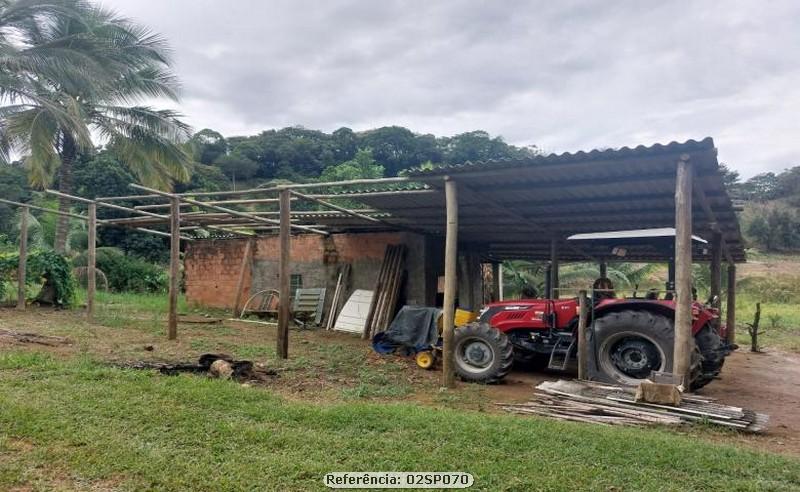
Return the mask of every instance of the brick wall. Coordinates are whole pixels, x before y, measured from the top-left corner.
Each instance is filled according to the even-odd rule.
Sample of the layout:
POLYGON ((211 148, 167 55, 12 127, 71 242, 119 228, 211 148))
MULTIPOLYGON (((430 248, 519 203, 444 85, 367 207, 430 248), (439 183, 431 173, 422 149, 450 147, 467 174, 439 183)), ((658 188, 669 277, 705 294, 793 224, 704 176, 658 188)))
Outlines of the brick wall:
MULTIPOLYGON (((339 267, 347 262, 352 265, 350 288, 346 296, 354 289, 373 289, 387 244, 405 243, 408 248, 406 266, 407 278, 401 301, 416 304, 427 304, 435 293, 430 293, 430 282, 426 282, 425 271, 426 242, 424 237, 411 233, 391 232, 387 233, 339 234, 327 237, 314 234, 299 235, 291 237, 291 274, 302 274, 304 287, 328 287, 327 302, 331 301, 339 267)), ((187 299, 191 303, 212 307, 231 308, 235 301, 237 282, 247 239, 225 239, 220 240, 193 241, 188 244, 185 259, 185 282, 187 299)), ((252 271, 248 271, 245 278, 245 296, 263 289, 278 289, 279 238, 274 236, 256 239, 252 271)))

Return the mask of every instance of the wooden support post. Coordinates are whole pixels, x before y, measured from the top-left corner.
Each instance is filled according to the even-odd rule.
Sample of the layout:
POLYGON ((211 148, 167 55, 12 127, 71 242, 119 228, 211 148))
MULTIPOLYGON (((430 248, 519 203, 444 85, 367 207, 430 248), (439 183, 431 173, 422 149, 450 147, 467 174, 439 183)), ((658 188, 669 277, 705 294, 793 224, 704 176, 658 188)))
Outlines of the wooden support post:
POLYGON ((589 303, 586 290, 581 290, 579 294, 579 315, 577 337, 577 346, 578 380, 586 380, 588 376, 588 343, 587 336, 588 310, 589 303))
POLYGON ((491 264, 492 272, 491 297, 491 302, 498 302, 500 299, 500 263, 495 262, 491 264))
POLYGON ((499 292, 498 290, 499 295, 498 300, 502 302, 505 298, 504 291, 504 271, 503 264, 500 262, 498 270, 498 284, 499 292))
POLYGON ((88 234, 87 263, 87 301, 86 310, 87 320, 92 323, 94 319, 96 286, 96 251, 97 211, 97 206, 94 202, 88 205, 88 217, 87 230, 88 234))
POLYGON ((249 239, 246 244, 237 281, 236 293, 233 312, 233 317, 239 317, 245 282, 248 271, 251 271, 254 245, 254 239, 249 239))
POLYGON ((727 301, 726 320, 727 332, 726 337, 728 342, 731 344, 735 344, 736 314, 736 265, 733 263, 729 263, 727 269, 728 280, 727 284, 727 301))
POLYGON ((668 262, 668 280, 666 286, 666 290, 674 293, 675 289, 675 261, 672 257, 668 262))
POLYGON ((277 332, 277 350, 278 358, 288 359, 288 340, 291 296, 290 287, 290 232, 291 228, 290 217, 291 198, 290 189, 280 191, 280 242, 279 277, 279 295, 280 299, 277 332))
POLYGON ((553 295, 551 279, 552 279, 551 273, 552 269, 552 265, 548 263, 545 268, 545 278, 544 291, 544 295, 546 299, 552 299, 553 295))
POLYGON ((690 377, 689 370, 694 341, 692 334, 692 229, 692 174, 691 165, 687 157, 682 157, 677 164, 675 199, 675 222, 676 226, 675 243, 676 304, 674 330, 674 349, 673 374, 684 377, 684 384, 687 390, 690 383, 690 377))
POLYGON ((170 273, 169 296, 168 331, 168 339, 173 340, 177 338, 177 326, 178 318, 177 311, 179 284, 180 239, 180 200, 178 196, 174 196, 169 198, 171 202, 170 217, 170 231, 171 235, 170 248, 170 273))
POLYGON ((17 309, 22 310, 26 309, 26 279, 27 257, 28 222, 29 216, 29 211, 28 207, 22 207, 21 210, 19 245, 18 278, 18 290, 17 309))
MULTIPOLYGON (((722 234, 718 230, 712 233, 711 244, 710 282, 710 297, 712 301, 712 308, 721 309, 721 295, 722 273, 721 267, 722 257, 722 234)), ((713 323, 717 329, 722 321, 718 318, 713 323)))
POLYGON ((554 239, 551 242, 551 258, 550 262, 551 266, 550 272, 550 287, 551 289, 550 298, 555 299, 559 297, 559 275, 558 252, 558 241, 554 239))
POLYGON ((445 388, 455 388, 454 357, 454 324, 456 285, 456 278, 458 254, 458 191, 457 183, 448 177, 445 181, 446 215, 447 219, 446 228, 445 263, 445 278, 443 308, 443 377, 442 383, 445 388))

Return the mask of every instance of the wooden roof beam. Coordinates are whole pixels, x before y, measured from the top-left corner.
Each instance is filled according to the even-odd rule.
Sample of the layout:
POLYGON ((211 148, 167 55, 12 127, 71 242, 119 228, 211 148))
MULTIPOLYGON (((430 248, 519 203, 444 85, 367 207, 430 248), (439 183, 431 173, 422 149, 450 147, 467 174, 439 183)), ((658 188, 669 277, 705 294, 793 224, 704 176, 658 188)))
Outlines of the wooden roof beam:
MULTIPOLYGON (((133 188, 158 194, 168 197, 178 197, 180 201, 220 212, 228 213, 230 215, 248 219, 272 225, 279 225, 281 221, 266 218, 235 210, 213 205, 209 205, 205 203, 178 195, 173 194, 135 184, 130 184, 133 188)), ((290 226, 295 229, 329 236, 329 232, 309 226, 293 224, 290 226)))

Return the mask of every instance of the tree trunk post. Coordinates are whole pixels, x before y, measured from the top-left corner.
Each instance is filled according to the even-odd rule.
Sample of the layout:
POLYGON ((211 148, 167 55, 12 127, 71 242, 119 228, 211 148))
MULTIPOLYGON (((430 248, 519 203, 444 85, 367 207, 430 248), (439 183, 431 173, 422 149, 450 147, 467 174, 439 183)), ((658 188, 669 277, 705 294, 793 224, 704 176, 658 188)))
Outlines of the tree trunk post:
POLYGON ((495 262, 491 264, 492 272, 491 298, 492 302, 496 302, 500 300, 500 262, 495 262))
POLYGON ((278 358, 288 359, 288 344, 290 309, 291 296, 290 287, 290 234, 291 228, 290 217, 291 197, 290 190, 280 190, 280 229, 279 233, 280 245, 279 270, 279 294, 280 298, 278 318, 277 337, 277 350, 278 358))
POLYGON ((458 189, 455 181, 447 177, 445 181, 446 219, 445 269, 443 311, 443 374, 442 383, 445 388, 455 388, 454 357, 454 324, 457 264, 458 258, 458 189))
POLYGON ((688 390, 690 383, 690 367, 694 341, 692 334, 692 217, 692 169, 687 157, 682 157, 677 164, 675 199, 675 221, 676 225, 675 240, 676 305, 675 310, 674 337, 674 350, 673 373, 684 378, 684 387, 688 390))
POLYGON ((96 287, 96 243, 97 221, 97 206, 95 202, 88 205, 88 219, 87 230, 88 234, 87 255, 87 308, 86 315, 89 322, 94 322, 95 301, 96 287))
POLYGON ((551 267, 550 272, 550 287, 551 291, 549 296, 552 300, 558 298, 560 293, 559 288, 559 274, 558 251, 558 241, 554 238, 551 242, 551 257, 550 261, 551 267))
MULTIPOLYGON (((77 154, 77 149, 76 144, 72 136, 68 132, 63 135, 62 149, 59 156, 61 161, 58 171, 59 181, 59 191, 66 194, 72 194, 73 186, 73 164, 77 154)), ((66 251, 66 246, 69 229, 69 218, 65 215, 58 215, 56 223, 56 228, 54 242, 54 251, 63 255, 66 251)), ((67 197, 59 197, 58 210, 61 212, 69 212, 70 206, 70 199, 67 197)))
POLYGON ((588 313, 588 306, 589 304, 586 290, 581 290, 579 294, 579 315, 577 337, 577 348, 578 380, 586 380, 588 373, 588 344, 587 335, 588 313))
POLYGON ((733 263, 729 263, 727 269, 728 280, 727 284, 727 298, 726 321, 727 332, 726 333, 726 338, 729 344, 734 344, 736 335, 736 265, 733 263))
POLYGON ((756 308, 754 316, 754 320, 752 324, 749 324, 748 329, 751 339, 751 352, 759 352, 760 350, 758 343, 759 328, 760 324, 761 310, 761 302, 756 303, 756 308))
MULTIPOLYGON (((722 262, 722 234, 718 230, 712 233, 711 248, 710 279, 710 296, 712 300, 712 308, 720 310, 721 306, 722 262)), ((719 328, 722 319, 718 317, 714 322, 715 328, 719 328)))
POLYGON ((28 229, 29 211, 28 207, 22 207, 21 210, 19 245, 18 278, 18 288, 17 309, 22 310, 26 310, 26 280, 28 229))
POLYGON ((178 302, 179 280, 180 244, 180 199, 177 195, 170 198, 171 205, 170 210, 170 272, 169 295, 168 332, 168 340, 175 340, 177 337, 177 324, 178 320, 177 309, 178 302))

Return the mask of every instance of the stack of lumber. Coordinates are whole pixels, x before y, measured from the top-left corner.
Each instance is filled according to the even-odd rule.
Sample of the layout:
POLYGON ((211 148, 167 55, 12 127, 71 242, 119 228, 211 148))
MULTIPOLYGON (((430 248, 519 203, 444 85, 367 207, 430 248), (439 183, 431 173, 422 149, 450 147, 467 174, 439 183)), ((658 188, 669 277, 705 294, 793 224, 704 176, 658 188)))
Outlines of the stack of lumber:
POLYGON ((391 317, 395 314, 398 297, 403 278, 403 266, 407 248, 403 245, 389 245, 386 249, 381 268, 379 272, 370 307, 364 329, 363 338, 371 338, 375 334, 385 330, 391 321, 391 317))
POLYGON ((351 268, 351 264, 346 264, 341 267, 338 274, 337 281, 331 305, 328 314, 326 322, 326 330, 330 330, 334 327, 336 319, 340 311, 341 304, 346 292, 351 268))
POLYGON ((769 419, 768 415, 737 407, 720 404, 711 398, 696 395, 684 394, 679 405, 672 406, 635 401, 635 388, 630 388, 583 381, 567 381, 561 380, 556 382, 544 382, 536 387, 535 398, 529 402, 521 404, 500 403, 502 408, 512 413, 541 415, 565 420, 595 423, 606 425, 675 425, 694 422, 705 422, 747 432, 761 432, 765 430, 769 419))

